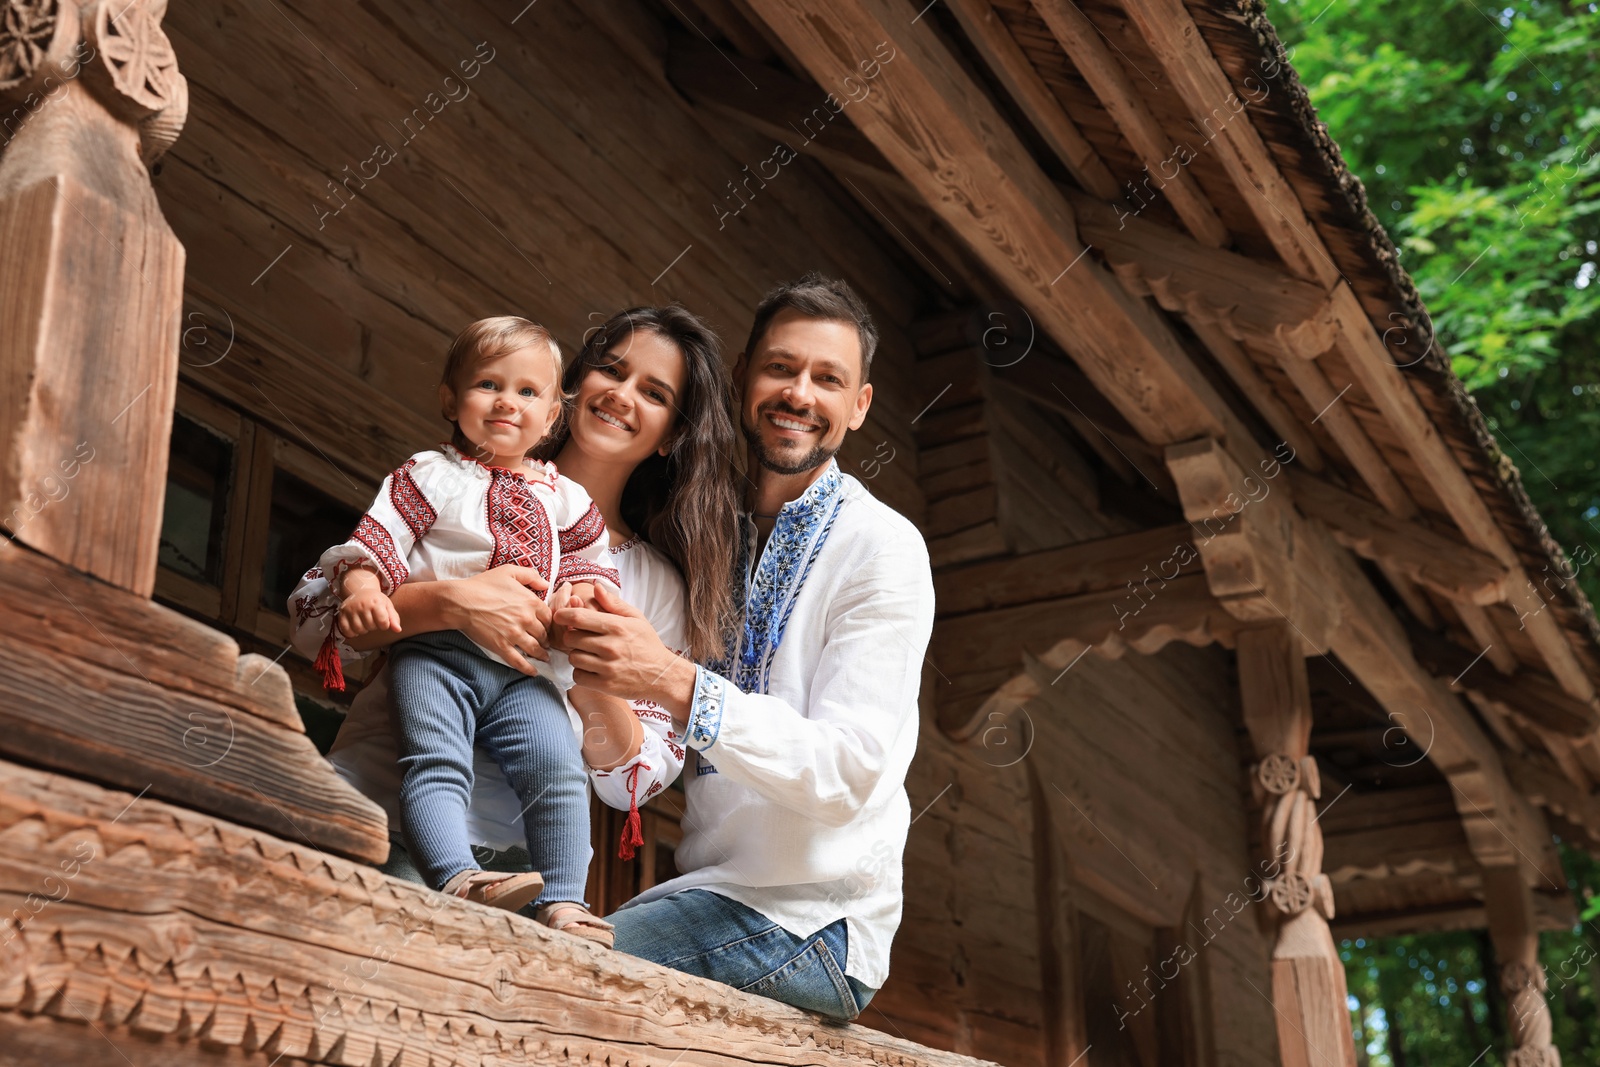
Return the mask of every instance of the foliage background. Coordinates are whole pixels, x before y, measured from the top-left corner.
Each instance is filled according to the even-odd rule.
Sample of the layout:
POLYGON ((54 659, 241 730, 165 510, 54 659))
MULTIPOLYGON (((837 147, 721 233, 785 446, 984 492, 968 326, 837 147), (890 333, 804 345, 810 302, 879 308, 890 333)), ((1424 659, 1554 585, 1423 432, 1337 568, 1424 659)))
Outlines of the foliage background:
MULTIPOLYGON (((1445 354, 1477 402, 1556 539, 1580 562, 1578 578, 1592 601, 1600 602, 1600 297, 1600 13, 1600 5, 1521 0, 1489 6, 1476 0, 1268 0, 1270 16, 1291 52, 1293 64, 1421 291, 1445 354)), ((1505 1042, 1502 1002, 1486 968, 1493 954, 1485 936, 1476 931, 1343 943, 1361 1062, 1390 1067, 1417 1065, 1499 1065, 1505 1042)), ((1558 1046, 1566 1064, 1600 1064, 1600 899, 1600 865, 1581 852, 1562 850, 1584 921, 1575 929, 1542 938, 1558 1046)))

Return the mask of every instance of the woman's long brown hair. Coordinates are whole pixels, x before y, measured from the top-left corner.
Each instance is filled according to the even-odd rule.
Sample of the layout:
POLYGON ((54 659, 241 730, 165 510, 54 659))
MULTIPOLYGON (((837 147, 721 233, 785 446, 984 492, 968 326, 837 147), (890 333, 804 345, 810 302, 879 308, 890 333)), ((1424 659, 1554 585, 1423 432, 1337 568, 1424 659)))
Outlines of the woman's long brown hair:
MULTIPOLYGON (((625 309, 588 334, 584 346, 563 374, 562 391, 573 397, 586 374, 610 364, 635 331, 651 331, 676 346, 686 364, 685 384, 679 395, 668 456, 653 453, 634 469, 623 490, 621 508, 624 521, 670 559, 681 570, 688 592, 687 614, 688 654, 700 663, 724 655, 742 612, 735 595, 739 501, 731 459, 736 441, 731 413, 731 378, 722 361, 719 338, 704 321, 678 304, 659 307, 642 306, 625 309)), ((537 448, 539 458, 554 458, 571 435, 566 419, 558 431, 537 448)))

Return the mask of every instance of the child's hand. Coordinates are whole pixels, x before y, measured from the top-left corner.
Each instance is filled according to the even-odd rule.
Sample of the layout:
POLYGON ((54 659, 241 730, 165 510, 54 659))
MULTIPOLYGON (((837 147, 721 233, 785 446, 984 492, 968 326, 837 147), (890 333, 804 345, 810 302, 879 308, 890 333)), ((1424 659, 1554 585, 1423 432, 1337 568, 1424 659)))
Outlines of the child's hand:
POLYGON ((339 609, 338 626, 346 638, 353 638, 381 630, 402 631, 399 616, 390 598, 376 588, 362 588, 344 599, 339 609))
POLYGON ((564 606, 595 608, 595 587, 593 583, 587 582, 575 583, 571 588, 572 601, 564 606))
MULTIPOLYGON (((551 593, 549 604, 553 611, 563 608, 581 606, 577 594, 580 589, 588 590, 592 598, 592 585, 588 583, 575 584, 563 583, 551 593)), ((548 647, 560 651, 566 651, 566 628, 551 626, 548 630, 548 647)))

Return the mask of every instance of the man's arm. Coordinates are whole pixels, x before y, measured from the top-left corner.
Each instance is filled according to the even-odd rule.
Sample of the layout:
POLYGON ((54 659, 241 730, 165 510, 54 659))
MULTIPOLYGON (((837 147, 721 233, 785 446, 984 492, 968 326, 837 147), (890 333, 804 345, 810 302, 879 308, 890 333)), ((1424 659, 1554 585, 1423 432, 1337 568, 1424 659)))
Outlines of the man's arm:
POLYGON ((568 624, 572 660, 579 682, 621 695, 625 691, 657 701, 687 726, 688 744, 715 762, 718 772, 773 801, 830 825, 842 825, 855 817, 877 789, 891 752, 904 731, 918 729, 916 701, 933 615, 932 581, 925 551, 907 541, 888 545, 855 572, 830 607, 826 641, 817 654, 808 706, 801 708, 769 695, 744 693, 715 673, 674 658, 624 617, 610 622, 575 608, 557 612, 557 622, 568 624))

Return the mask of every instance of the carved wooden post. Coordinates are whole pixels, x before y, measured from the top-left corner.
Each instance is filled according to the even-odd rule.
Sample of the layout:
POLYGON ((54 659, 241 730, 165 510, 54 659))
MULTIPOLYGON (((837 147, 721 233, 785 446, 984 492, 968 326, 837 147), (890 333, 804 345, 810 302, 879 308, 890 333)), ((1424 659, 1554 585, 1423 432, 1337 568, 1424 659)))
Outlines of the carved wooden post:
POLYGON ((187 109, 187 87, 161 25, 166 0, 0 0, 0 353, 0 525, 22 542, 61 562, 144 596, 154 583, 177 364, 185 252, 161 215, 146 169, 176 139, 187 109))
POLYGON ((1552 1021, 1545 997, 1546 979, 1538 960, 1538 934, 1530 891, 1519 866, 1484 867, 1484 888, 1490 931, 1499 967, 1499 981, 1506 1000, 1510 1046, 1506 1060, 1508 1067, 1560 1067, 1560 1053, 1551 1045, 1552 1021))
POLYGON ((1277 933, 1272 955, 1273 996, 1283 1067, 1354 1067, 1356 1058, 1347 1004, 1347 987, 1343 967, 1327 923, 1334 913, 1331 883, 1321 871, 1324 844, 1315 813, 1321 790, 1315 760, 1308 753, 1311 722, 1309 691, 1300 638, 1287 622, 1240 631, 1237 653, 1244 718, 1259 760, 1252 768, 1252 786, 1258 803, 1263 805, 1263 841, 1268 860, 1267 904, 1277 933))

